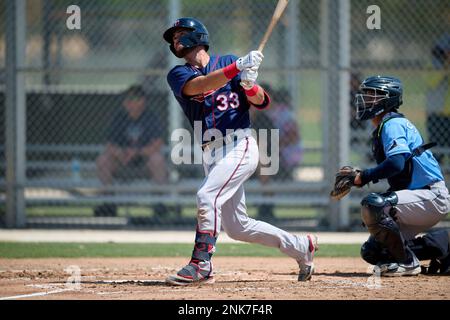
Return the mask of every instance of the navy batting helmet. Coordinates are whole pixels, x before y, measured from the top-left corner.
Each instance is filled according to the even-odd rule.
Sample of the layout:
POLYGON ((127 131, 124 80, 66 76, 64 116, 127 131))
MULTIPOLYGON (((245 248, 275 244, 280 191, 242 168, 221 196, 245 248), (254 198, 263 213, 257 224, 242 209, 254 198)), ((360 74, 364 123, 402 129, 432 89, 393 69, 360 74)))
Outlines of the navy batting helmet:
POLYGON ((361 120, 368 120, 380 114, 385 111, 396 110, 402 103, 403 85, 399 79, 393 77, 383 76, 373 76, 364 80, 361 84, 359 93, 355 95, 355 103, 357 110, 356 115, 356 119, 361 120))
POLYGON ((205 26, 198 20, 194 18, 186 17, 184 18, 180 18, 176 20, 172 27, 166 30, 163 35, 164 39, 170 44, 170 49, 177 57, 181 58, 186 53, 182 52, 181 55, 177 54, 173 44, 173 37, 174 33, 180 29, 187 29, 191 31, 180 38, 180 43, 187 49, 192 48, 196 46, 203 45, 208 52, 209 46, 209 34, 205 26))

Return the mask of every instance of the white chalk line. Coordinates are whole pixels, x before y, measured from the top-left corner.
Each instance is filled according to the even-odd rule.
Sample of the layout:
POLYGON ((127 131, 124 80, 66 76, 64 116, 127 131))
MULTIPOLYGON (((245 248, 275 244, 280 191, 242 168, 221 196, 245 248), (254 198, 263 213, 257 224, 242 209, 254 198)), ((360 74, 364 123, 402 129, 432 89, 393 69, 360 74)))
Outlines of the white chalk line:
POLYGON ((43 296, 60 293, 68 291, 76 291, 73 289, 69 288, 65 288, 63 289, 58 289, 50 291, 33 293, 6 297, 0 297, 0 300, 11 300, 18 299, 35 297, 39 296, 43 296))
MULTIPOLYGON (((0 300, 12 300, 16 299, 29 298, 54 294, 70 291, 80 291, 73 288, 61 288, 59 289, 51 290, 49 291, 26 294, 4 297, 0 297, 0 300)), ((159 280, 135 280, 122 279, 118 280, 99 280, 94 283, 101 284, 137 284, 146 285, 159 284, 163 284, 166 282, 159 280)), ((54 286, 66 285, 64 284, 31 284, 27 287, 32 287, 44 289, 51 289, 56 287, 54 286)), ((97 292, 94 290, 89 290, 93 293, 100 295, 105 295, 123 293, 126 291, 104 292, 97 292)))
POLYGON ((130 284, 155 285, 164 285, 166 281, 162 280, 142 280, 122 279, 118 279, 116 280, 98 280, 94 282, 97 284, 130 284))

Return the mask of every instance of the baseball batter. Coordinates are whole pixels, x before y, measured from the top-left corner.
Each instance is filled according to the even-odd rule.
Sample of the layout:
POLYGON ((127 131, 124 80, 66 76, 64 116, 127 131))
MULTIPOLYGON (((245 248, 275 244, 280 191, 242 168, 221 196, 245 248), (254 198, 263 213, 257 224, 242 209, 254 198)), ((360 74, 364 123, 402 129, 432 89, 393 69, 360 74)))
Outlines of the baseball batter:
POLYGON ((422 237, 415 238, 418 234, 426 231, 445 218, 450 210, 450 196, 438 163, 429 149, 433 144, 425 144, 417 128, 403 115, 397 112, 402 102, 403 86, 400 80, 392 77, 373 76, 364 80, 360 87, 360 92, 356 95, 357 119, 364 120, 370 119, 375 128, 372 138, 372 151, 378 165, 373 168, 357 171, 353 182, 356 187, 387 178, 390 188, 385 194, 371 193, 362 199, 362 219, 370 234, 368 241, 361 248, 362 258, 371 264, 377 265, 382 276, 418 275, 421 271, 419 260, 431 260, 435 266, 433 272, 450 273, 449 235, 446 230, 434 231, 422 237))
POLYGON ((202 142, 204 170, 206 176, 197 193, 197 216, 198 220, 194 247, 190 262, 176 274, 168 277, 165 282, 172 285, 185 285, 214 282, 212 256, 215 251, 216 240, 222 227, 231 238, 278 248, 284 253, 297 261, 300 268, 299 281, 309 280, 313 271, 313 258, 317 245, 317 237, 312 235, 298 236, 286 232, 267 223, 249 218, 246 212, 245 196, 243 184, 256 170, 259 160, 258 145, 250 133, 249 108, 265 109, 270 103, 270 97, 261 86, 256 84, 258 69, 263 59, 262 52, 252 51, 242 58, 231 55, 208 55, 209 35, 207 29, 199 20, 192 18, 180 18, 171 27, 166 30, 163 36, 168 43, 173 54, 187 62, 183 65, 176 65, 168 74, 167 79, 175 97, 192 126, 197 121, 201 123, 203 133, 202 142))

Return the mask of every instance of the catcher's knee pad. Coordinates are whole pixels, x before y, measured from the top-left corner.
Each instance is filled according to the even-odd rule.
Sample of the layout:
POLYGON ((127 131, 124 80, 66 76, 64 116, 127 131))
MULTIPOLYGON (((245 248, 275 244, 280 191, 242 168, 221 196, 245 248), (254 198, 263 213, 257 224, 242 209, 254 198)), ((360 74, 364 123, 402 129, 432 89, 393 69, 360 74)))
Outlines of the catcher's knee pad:
POLYGON ((385 212, 387 207, 393 207, 397 204, 398 199, 395 193, 383 194, 371 193, 361 201, 362 208, 361 213, 362 219, 369 232, 374 238, 377 241, 386 248, 389 253, 399 262, 406 262, 408 259, 408 255, 405 248, 404 240, 397 224, 389 214, 385 212))

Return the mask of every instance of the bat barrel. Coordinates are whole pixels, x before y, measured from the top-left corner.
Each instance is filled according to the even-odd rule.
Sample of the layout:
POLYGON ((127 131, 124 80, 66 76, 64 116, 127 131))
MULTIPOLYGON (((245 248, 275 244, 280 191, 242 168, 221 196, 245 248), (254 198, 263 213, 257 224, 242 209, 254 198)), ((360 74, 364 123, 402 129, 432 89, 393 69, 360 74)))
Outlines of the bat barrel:
POLYGON ((258 47, 258 51, 262 52, 276 24, 280 18, 286 7, 288 3, 288 0, 279 0, 276 8, 273 15, 270 23, 258 47))

